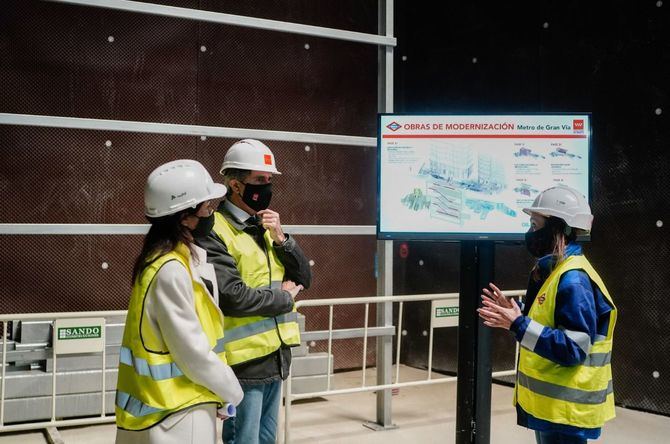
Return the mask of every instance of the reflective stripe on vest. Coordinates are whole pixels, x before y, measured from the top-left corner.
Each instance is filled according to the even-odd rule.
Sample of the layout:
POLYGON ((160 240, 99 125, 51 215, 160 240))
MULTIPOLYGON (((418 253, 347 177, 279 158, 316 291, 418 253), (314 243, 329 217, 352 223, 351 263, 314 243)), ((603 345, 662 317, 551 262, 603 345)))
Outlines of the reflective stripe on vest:
MULTIPOLYGON (((151 365, 145 359, 133 356, 132 352, 128 347, 120 346, 119 362, 126 365, 133 367, 138 375, 150 377, 156 381, 183 376, 183 372, 179 368, 175 362, 161 364, 151 365)), ((224 338, 220 338, 212 350, 215 353, 222 353, 225 349, 225 342, 224 338)))
POLYGON ((606 353, 590 353, 586 358, 582 365, 592 367, 601 367, 607 365, 611 363, 611 351, 606 353))
POLYGON ((533 392, 547 397, 575 403, 588 404, 600 404, 605 402, 608 394, 613 393, 612 381, 610 380, 606 389, 594 391, 588 391, 565 387, 560 385, 550 383, 533 378, 519 371, 518 376, 518 383, 527 388, 533 392))
POLYGON ((143 402, 127 393, 117 390, 116 397, 116 405, 123 410, 129 413, 135 417, 141 417, 164 411, 161 409, 155 408, 143 403, 143 402))
MULTIPOLYGON (((229 365, 235 365, 268 355, 283 346, 296 346, 300 344, 300 337, 295 308, 292 312, 272 318, 260 316, 244 317, 225 316, 224 321, 226 354, 229 365)), ((262 248, 251 235, 232 226, 221 213, 216 212, 213 230, 235 261, 240 277, 247 287, 257 289, 280 288, 284 277, 284 267, 272 246, 273 242, 268 230, 264 234, 262 248)))
POLYGON ((544 283, 531 307, 529 314, 531 321, 521 343, 515 393, 515 401, 528 413, 539 419, 554 423, 583 428, 598 428, 615 416, 611 369, 611 358, 614 328, 617 320, 617 310, 602 280, 584 256, 571 256, 558 264, 544 283), (562 329, 567 337, 575 341, 586 354, 586 359, 582 364, 575 366, 562 366, 538 355, 533 350, 545 326, 553 329, 560 328, 555 322, 554 316, 557 291, 561 276, 571 270, 582 270, 588 275, 594 286, 600 290, 612 308, 607 336, 597 336, 593 345, 585 333, 562 329))
POLYGON ((183 375, 183 373, 174 362, 161 364, 151 365, 143 358, 134 357, 131 350, 128 347, 120 346, 120 356, 119 363, 133 367, 138 375, 151 377, 152 379, 156 381, 178 377, 183 375))
MULTIPOLYGON (((175 250, 155 260, 144 269, 133 287, 120 351, 116 401, 116 421, 119 428, 130 430, 142 430, 152 427, 170 414, 197 404, 208 403, 222 404, 223 400, 206 388, 188 379, 174 361, 162 340, 161 336, 148 321, 144 313, 145 301, 154 278, 159 271, 167 262, 176 261, 186 268, 191 277, 189 249, 181 243, 175 250)), ((223 317, 219 309, 206 289, 192 278, 194 309, 212 350, 216 353, 221 361, 225 363, 223 317)))
POLYGON ((298 316, 297 312, 292 312, 271 318, 267 318, 235 328, 225 331, 225 335, 222 342, 224 344, 259 334, 276 329, 275 318, 278 323, 297 322, 298 316))

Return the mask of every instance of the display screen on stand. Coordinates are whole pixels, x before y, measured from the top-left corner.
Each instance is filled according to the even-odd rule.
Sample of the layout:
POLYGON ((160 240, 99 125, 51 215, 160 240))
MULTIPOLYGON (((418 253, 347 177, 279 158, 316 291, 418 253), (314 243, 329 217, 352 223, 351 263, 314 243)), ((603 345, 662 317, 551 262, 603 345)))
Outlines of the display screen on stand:
POLYGON ((590 200, 591 128, 589 114, 479 115, 416 115, 380 114, 378 124, 378 197, 377 234, 379 239, 492 240, 521 240, 529 227, 529 217, 521 209, 531 206, 536 196, 543 190, 553 186, 566 185, 578 190, 590 200))

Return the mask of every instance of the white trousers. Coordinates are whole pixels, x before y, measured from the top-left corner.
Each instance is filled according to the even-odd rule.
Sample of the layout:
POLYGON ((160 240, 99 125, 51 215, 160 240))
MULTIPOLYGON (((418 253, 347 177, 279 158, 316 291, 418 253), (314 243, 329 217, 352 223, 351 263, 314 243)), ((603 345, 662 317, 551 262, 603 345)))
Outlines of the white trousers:
POLYGON ((148 429, 140 431, 132 431, 117 429, 116 444, 215 444, 217 440, 217 428, 216 405, 212 403, 189 408, 171 415, 158 424, 148 429))

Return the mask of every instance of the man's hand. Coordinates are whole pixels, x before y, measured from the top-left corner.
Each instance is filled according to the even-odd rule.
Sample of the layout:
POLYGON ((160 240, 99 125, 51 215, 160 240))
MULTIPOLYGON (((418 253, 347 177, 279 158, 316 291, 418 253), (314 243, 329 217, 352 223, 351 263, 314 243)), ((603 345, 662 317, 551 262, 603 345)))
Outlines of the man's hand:
POLYGON ((260 218, 260 222, 263 227, 269 231, 271 237, 276 244, 282 244, 286 239, 286 237, 282 230, 280 220, 279 214, 269 209, 258 211, 256 215, 260 218))
POLYGON ((484 288, 481 296, 484 307, 478 309, 479 315, 483 320, 485 325, 496 328, 510 329, 511 325, 518 317, 522 315, 520 308, 515 302, 505 297, 500 289, 493 284, 489 283, 491 290, 484 288))
POLYGON ((282 287, 281 285, 282 290, 288 291, 291 295, 292 298, 295 299, 299 292, 305 288, 301 285, 296 285, 295 282, 288 280, 290 281, 286 281, 282 282, 282 287))

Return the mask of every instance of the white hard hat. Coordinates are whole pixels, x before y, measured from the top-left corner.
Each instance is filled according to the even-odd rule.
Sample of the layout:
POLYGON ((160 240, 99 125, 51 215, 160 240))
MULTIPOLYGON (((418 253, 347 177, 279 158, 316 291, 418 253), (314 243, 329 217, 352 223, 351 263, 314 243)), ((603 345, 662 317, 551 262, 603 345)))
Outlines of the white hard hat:
POLYGON ((546 189, 537 196, 531 207, 522 209, 526 214, 537 213, 546 217, 553 216, 564 220, 568 226, 575 228, 586 230, 590 230, 592 225, 593 217, 590 207, 585 197, 575 189, 562 185, 546 189))
POLYGON ((225 196, 227 190, 225 186, 218 183, 214 183, 210 175, 203 165, 193 160, 183 159, 169 162, 158 167, 148 177, 144 192, 145 208, 145 215, 155 218, 173 214, 188 208, 195 208, 199 204, 205 201, 225 196))
POLYGON ((263 143, 254 139, 244 139, 233 144, 227 151, 220 171, 223 175, 225 170, 230 168, 244 170, 269 172, 275 174, 281 174, 276 167, 274 156, 268 147, 263 143))

